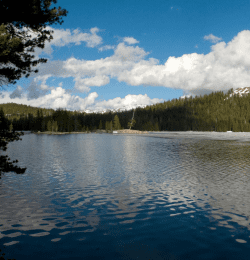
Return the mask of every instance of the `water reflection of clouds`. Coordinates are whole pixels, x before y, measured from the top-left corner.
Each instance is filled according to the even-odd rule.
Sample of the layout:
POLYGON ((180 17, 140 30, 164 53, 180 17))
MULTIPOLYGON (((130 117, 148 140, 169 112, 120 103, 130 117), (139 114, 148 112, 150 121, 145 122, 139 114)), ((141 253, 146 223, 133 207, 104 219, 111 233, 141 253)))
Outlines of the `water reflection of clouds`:
MULTIPOLYGON (((75 172, 69 171, 69 166, 72 158, 77 158, 76 153, 68 153, 72 156, 67 155, 67 141, 62 143, 60 137, 46 136, 40 136, 45 139, 47 153, 42 164, 37 161, 27 169, 27 175, 20 176, 10 175, 4 179, 5 183, 0 183, 2 184, 0 196, 1 200, 1 214, 0 225, 2 225, 0 238, 14 238, 29 234, 28 235, 33 237, 48 236, 52 229, 66 229, 74 227, 82 228, 97 227, 100 218, 96 216, 96 210, 89 211, 84 215, 78 216, 78 211, 84 203, 88 203, 88 199, 85 201, 76 202, 81 199, 85 189, 80 189, 75 185, 75 172), (81 224, 78 220, 76 224, 73 219, 78 217, 87 224, 81 224), (18 185, 17 178, 25 178, 25 183, 20 180, 20 185, 18 185), (17 192, 13 192, 17 187, 21 188, 17 192), (39 165, 45 165, 45 167, 36 167, 39 165), (39 173, 34 169, 40 169, 39 173), (5 196, 10 192, 11 196, 5 196), (66 222, 63 226, 59 224, 66 222), (76 186, 77 190, 73 189, 76 186), (70 215, 72 219, 68 218, 70 215)), ((94 180, 99 184, 97 173, 93 166, 91 174, 90 184, 94 180)), ((26 154, 27 158, 36 157, 39 153, 36 151, 31 154, 26 154)), ((79 147, 85 147, 84 155, 88 155, 88 148, 92 146, 84 146, 83 142, 79 147)), ((6 246, 14 244, 19 241, 13 241, 5 244, 6 246)), ((36 150, 42 149, 41 146, 31 146, 36 150)), ((30 145, 33 139, 38 136, 31 135, 30 145)), ((58 235, 64 235, 70 231, 66 231, 66 233, 62 232, 58 235)), ((54 238, 53 242, 59 241, 59 238, 54 238)), ((95 154, 92 150, 91 155, 95 154)), ((89 201, 92 202, 90 197, 89 201)))
MULTIPOLYGON (((123 187, 119 188, 116 192, 119 190, 119 196, 117 193, 116 198, 119 199, 117 203, 113 202, 119 208, 116 212, 116 217, 121 219, 125 217, 126 212, 129 217, 129 212, 133 214, 132 222, 136 220, 135 216, 139 214, 143 207, 146 203, 154 205, 152 206, 147 215, 151 215, 156 205, 167 203, 170 195, 168 186, 171 178, 176 179, 176 174, 169 171, 166 168, 173 169, 173 164, 175 165, 177 161, 169 159, 172 155, 171 146, 170 148, 168 140, 159 139, 157 144, 149 138, 145 139, 141 139, 135 136, 125 136, 120 150, 123 155, 123 161, 124 173, 126 176, 126 180, 122 184, 123 187), (159 158, 163 158, 166 160, 159 160, 159 158), (120 215, 122 212, 124 215, 120 215)), ((117 190, 117 187, 113 188, 117 190)))
MULTIPOLYGON (((60 237, 71 232, 92 232, 100 227, 100 223, 105 216, 107 225, 114 223, 114 218, 118 220, 120 224, 131 224, 137 221, 147 220, 156 216, 158 207, 164 208, 162 216, 175 217, 184 213, 193 218, 197 210, 197 206, 207 212, 211 222, 232 229, 231 221, 249 228, 249 222, 247 218, 250 214, 249 181, 249 152, 248 147, 242 148, 230 145, 225 142, 210 141, 204 142, 133 136, 92 135, 50 136, 44 136, 46 143, 43 149, 47 149, 47 153, 43 153, 44 159, 48 163, 41 167, 39 174, 35 171, 41 163, 29 168, 25 183, 18 176, 6 176, 1 184, 0 198, 2 202, 0 225, 2 224, 0 238, 7 237, 14 240, 10 244, 25 234, 35 237, 49 235, 52 229, 58 230, 58 234, 51 241, 59 241, 60 237), (18 223, 19 227, 13 227, 18 223)), ((37 147, 34 151, 34 159, 42 148, 37 147)))

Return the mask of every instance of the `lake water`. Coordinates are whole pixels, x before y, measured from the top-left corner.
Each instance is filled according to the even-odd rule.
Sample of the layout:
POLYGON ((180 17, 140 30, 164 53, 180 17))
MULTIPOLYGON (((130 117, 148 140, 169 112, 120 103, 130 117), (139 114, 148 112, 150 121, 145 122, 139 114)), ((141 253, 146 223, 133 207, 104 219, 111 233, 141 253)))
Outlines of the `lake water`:
POLYGON ((209 140, 175 139, 128 135, 92 134, 52 135, 42 135, 28 134, 22 136, 22 140, 9 143, 7 153, 13 160, 18 158, 20 167, 28 167, 25 174, 6 173, 1 176, 0 183, 0 247, 6 258, 25 259, 151 259, 228 259, 250 259, 250 144, 245 142, 209 140))

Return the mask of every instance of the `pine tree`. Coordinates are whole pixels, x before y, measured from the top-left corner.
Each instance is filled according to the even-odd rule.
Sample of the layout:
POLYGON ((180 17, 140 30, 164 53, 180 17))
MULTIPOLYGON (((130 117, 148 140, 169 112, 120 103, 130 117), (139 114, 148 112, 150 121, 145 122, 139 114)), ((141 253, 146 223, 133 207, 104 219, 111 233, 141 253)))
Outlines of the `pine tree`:
MULTIPOLYGON (((0 109, 0 150, 5 151, 7 150, 7 144, 10 142, 17 140, 23 140, 19 137, 24 134, 21 132, 10 131, 10 124, 9 120, 5 118, 4 113, 2 109, 0 109)), ((17 166, 12 163, 18 163, 18 160, 13 161, 11 162, 9 157, 7 155, 5 156, 1 155, 0 158, 0 175, 4 172, 8 172, 12 171, 18 174, 23 173, 25 172, 26 168, 22 168, 17 166)))
POLYGON ((50 119, 47 124, 47 129, 48 131, 52 131, 52 123, 50 119))
POLYGON ((57 132, 58 130, 58 126, 57 121, 53 121, 52 124, 52 131, 53 131, 57 132))
POLYGON ((120 124, 118 115, 115 115, 114 120, 113 126, 113 130, 117 130, 121 129, 121 125, 120 124))
POLYGON ((135 126, 136 120, 135 119, 131 119, 128 123, 128 126, 130 129, 133 128, 134 124, 135 126))
POLYGON ((35 123, 34 130, 37 131, 41 131, 42 129, 42 125, 43 117, 42 110, 38 109, 37 112, 35 120, 35 121, 34 125, 35 123))
POLYGON ((157 121, 154 126, 154 131, 159 131, 159 126, 157 121))
POLYGON ((36 56, 28 54, 34 51, 34 47, 43 48, 46 40, 50 41, 54 37, 50 33, 54 31, 43 30, 47 26, 45 25, 56 23, 62 24, 61 16, 66 16, 67 12, 65 9, 57 8, 49 9, 52 1, 56 4, 56 0, 41 0, 37 1, 31 0, 22 1, 10 0, 0 0, 0 15, 1 19, 0 28, 0 62, 1 66, 0 73, 0 85, 9 84, 13 84, 25 74, 26 79, 30 74, 30 72, 38 73, 38 70, 31 70, 31 66, 35 66, 39 63, 44 63, 48 61, 42 58, 37 60, 31 60, 36 56), (29 34, 30 30, 35 37, 31 38, 29 34), (26 30, 22 30, 24 26, 26 30))
POLYGON ((11 122, 10 127, 9 131, 10 130, 11 133, 13 130, 13 124, 11 122))
POLYGON ((99 125, 98 129, 100 129, 101 131, 102 127, 102 122, 101 119, 99 125))

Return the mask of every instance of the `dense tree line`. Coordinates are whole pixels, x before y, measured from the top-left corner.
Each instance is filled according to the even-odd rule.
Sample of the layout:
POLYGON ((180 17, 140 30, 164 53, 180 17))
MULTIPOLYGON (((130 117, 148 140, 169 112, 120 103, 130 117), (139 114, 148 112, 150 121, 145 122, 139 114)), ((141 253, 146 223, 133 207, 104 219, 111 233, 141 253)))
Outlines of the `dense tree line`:
POLYGON ((10 104, 4 104, 0 105, 6 114, 10 113, 10 108, 15 116, 11 115, 9 119, 12 121, 12 127, 16 130, 49 131, 71 132, 74 131, 94 131, 98 129, 108 130, 126 129, 132 127, 132 129, 154 131, 225 131, 246 132, 250 131, 250 95, 240 97, 236 95, 226 99, 233 90, 232 89, 225 94, 221 91, 198 97, 183 98, 175 99, 143 108, 121 112, 110 112, 102 114, 94 113, 87 114, 74 111, 68 111, 61 109, 54 110, 34 108, 22 105, 10 104), (15 112, 18 106, 19 115, 15 112))
MULTIPOLYGON (((50 131, 70 132, 75 131, 92 131, 98 129, 102 129, 111 130, 122 129, 121 123, 126 127, 125 125, 128 120, 123 113, 119 120, 118 116, 111 112, 104 114, 86 114, 75 111, 68 111, 61 109, 57 109, 56 111, 52 109, 42 109, 34 107, 12 103, 6 104, 0 104, 0 109, 2 108, 4 112, 6 117, 10 120, 15 130, 50 131)), ((130 112, 129 114, 126 116, 130 116, 130 112)))
POLYGON ((136 123, 135 128, 140 130, 179 131, 232 131, 239 132, 241 131, 246 132, 250 131, 250 94, 239 98, 238 94, 226 99, 234 91, 231 88, 225 95, 223 92, 217 92, 202 96, 193 98, 175 99, 166 102, 153 105, 144 109, 137 109, 135 116, 136 123))
MULTIPOLYGON (((19 116, 14 118, 10 116, 9 119, 11 122, 14 129, 18 131, 24 130, 39 131, 70 132, 77 131, 75 132, 88 131, 94 131, 98 129, 103 130, 115 130, 127 128, 126 124, 129 120, 130 115, 132 113, 126 113, 120 114, 120 119, 117 114, 111 112, 103 114, 90 114, 82 113, 75 111, 67 111, 62 109, 58 109, 49 115, 47 111, 44 112, 41 108, 36 110, 36 114, 34 117, 34 113, 29 113, 25 115, 20 112, 19 116)), ((22 111, 19 106, 19 111, 22 111)))

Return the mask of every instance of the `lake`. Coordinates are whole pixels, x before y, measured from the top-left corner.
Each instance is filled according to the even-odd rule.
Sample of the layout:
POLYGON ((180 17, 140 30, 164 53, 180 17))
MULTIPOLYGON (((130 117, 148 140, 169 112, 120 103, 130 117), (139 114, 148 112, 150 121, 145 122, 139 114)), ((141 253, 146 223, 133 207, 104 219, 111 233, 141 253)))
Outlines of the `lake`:
POLYGON ((22 140, 9 143, 7 153, 12 160, 18 159, 20 167, 28 167, 23 176, 12 173, 2 174, 0 181, 0 249, 6 254, 4 258, 27 259, 155 259, 193 259, 250 259, 250 142, 208 140, 200 140, 181 138, 158 138, 154 136, 98 134, 91 134, 53 135, 43 135, 27 134, 22 136, 22 140))

